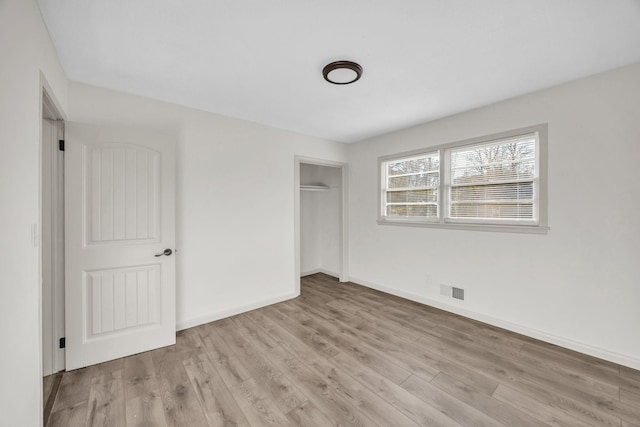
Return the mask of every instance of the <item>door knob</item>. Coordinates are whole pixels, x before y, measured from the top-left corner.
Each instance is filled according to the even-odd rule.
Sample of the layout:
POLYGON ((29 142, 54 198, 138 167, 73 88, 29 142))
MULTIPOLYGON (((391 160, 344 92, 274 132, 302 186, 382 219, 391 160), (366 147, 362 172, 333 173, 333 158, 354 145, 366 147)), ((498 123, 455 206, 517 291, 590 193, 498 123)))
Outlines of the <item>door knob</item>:
POLYGON ((173 251, 171 249, 167 248, 162 253, 156 254, 155 253, 155 257, 159 257, 165 255, 163 256, 168 256, 172 255, 173 251))

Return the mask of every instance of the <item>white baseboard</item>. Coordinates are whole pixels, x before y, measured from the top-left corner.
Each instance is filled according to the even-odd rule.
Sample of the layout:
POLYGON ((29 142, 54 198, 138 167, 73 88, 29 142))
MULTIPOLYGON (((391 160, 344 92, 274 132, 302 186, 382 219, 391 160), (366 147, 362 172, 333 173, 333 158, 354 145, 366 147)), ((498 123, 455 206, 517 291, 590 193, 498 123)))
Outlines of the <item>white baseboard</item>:
POLYGON ((176 326, 176 330, 179 331, 229 317, 256 309, 281 302, 297 297, 299 294, 292 292, 278 296, 227 309, 217 311, 206 315, 180 321, 177 322, 176 326))
POLYGON ((530 328, 504 320, 445 303, 422 296, 353 277, 349 277, 351 282, 383 292, 427 305, 498 327, 533 338, 615 363, 640 370, 640 359, 606 350, 601 348, 592 346, 565 338, 556 336, 545 332, 530 328))
POLYGON ((319 269, 315 269, 304 272, 301 273, 300 276, 303 277, 319 273, 322 273, 339 279, 340 275, 341 274, 324 269, 320 268, 319 269))

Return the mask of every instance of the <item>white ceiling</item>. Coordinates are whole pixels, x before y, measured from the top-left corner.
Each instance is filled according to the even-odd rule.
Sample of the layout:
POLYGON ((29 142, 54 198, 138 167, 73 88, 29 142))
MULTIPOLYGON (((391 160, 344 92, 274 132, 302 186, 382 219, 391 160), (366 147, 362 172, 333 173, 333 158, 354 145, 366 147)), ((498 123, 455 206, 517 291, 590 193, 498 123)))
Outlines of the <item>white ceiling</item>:
POLYGON ((640 0, 182 0, 37 0, 65 70, 69 79, 339 141, 351 142, 470 109, 624 65, 640 62, 640 0), (354 60, 364 67, 363 79, 350 86, 335 86, 324 81, 320 72, 325 64, 340 59, 354 60))

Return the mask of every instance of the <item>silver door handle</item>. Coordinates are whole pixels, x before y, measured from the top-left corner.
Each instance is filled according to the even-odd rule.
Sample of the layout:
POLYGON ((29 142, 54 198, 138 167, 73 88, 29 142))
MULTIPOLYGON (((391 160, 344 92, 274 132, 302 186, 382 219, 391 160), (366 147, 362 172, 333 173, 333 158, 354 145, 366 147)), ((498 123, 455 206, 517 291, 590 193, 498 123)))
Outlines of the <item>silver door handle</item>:
POLYGON ((155 257, 159 257, 165 255, 163 256, 168 256, 172 255, 173 251, 171 249, 167 248, 162 253, 156 254, 155 253, 155 257))

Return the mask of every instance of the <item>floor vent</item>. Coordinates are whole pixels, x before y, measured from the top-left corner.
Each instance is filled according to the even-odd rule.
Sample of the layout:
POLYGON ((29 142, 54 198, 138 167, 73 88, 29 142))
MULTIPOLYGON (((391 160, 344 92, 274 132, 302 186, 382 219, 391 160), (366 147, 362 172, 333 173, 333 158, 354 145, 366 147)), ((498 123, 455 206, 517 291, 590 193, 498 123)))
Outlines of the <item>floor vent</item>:
POLYGON ((452 297, 456 299, 463 300, 464 300, 464 289, 460 288, 452 287, 452 297))

